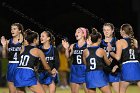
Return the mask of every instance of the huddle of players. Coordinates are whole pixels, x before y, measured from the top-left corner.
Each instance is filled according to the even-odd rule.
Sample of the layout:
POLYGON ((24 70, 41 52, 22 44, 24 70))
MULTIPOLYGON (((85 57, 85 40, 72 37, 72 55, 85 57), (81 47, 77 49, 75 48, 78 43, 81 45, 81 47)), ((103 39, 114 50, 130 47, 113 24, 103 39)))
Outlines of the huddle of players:
POLYGON ((38 46, 39 42, 39 37, 38 33, 29 29, 27 29, 24 33, 22 24, 18 23, 15 23, 11 25, 11 32, 12 38, 8 40, 3 36, 1 37, 1 41, 3 48, 2 52, 3 56, 4 57, 8 57, 9 65, 8 63, 7 78, 9 90, 9 93, 26 93, 25 88, 26 87, 27 87, 32 91, 35 93, 45 93, 47 86, 50 93, 55 93, 55 83, 57 80, 57 70, 59 66, 59 58, 58 53, 55 47, 54 45, 53 47, 53 42, 54 38, 52 34, 48 31, 43 31, 40 36, 40 40, 42 44, 43 45, 38 46), (35 70, 39 71, 38 72, 38 79, 36 76, 35 70))
POLYGON ((109 83, 111 83, 115 93, 126 93, 126 90, 129 84, 133 81, 137 82, 137 84, 140 88, 140 81, 139 83, 140 77, 140 64, 138 58, 138 43, 136 39, 134 38, 134 34, 132 26, 129 24, 123 24, 120 29, 120 34, 122 37, 122 39, 118 40, 117 39, 114 35, 114 28, 113 24, 109 23, 105 23, 103 26, 103 32, 105 37, 103 40, 101 33, 96 30, 98 29, 93 28, 91 33, 88 36, 88 31, 87 29, 83 27, 78 27, 80 28, 76 29, 75 36, 77 41, 78 42, 70 45, 69 44, 66 40, 62 40, 62 44, 66 50, 65 55, 66 53, 67 58, 72 57, 73 57, 73 62, 71 67, 70 78, 71 89, 72 93, 78 93, 79 91, 79 87, 81 84, 85 85, 86 83, 85 93, 96 93, 96 88, 98 88, 104 93, 111 93, 111 89, 110 88, 109 83))
MULTIPOLYGON (((100 88, 103 93, 112 93, 110 88, 109 83, 111 83, 115 92, 118 93, 125 93, 127 88, 131 81, 136 81, 139 87, 140 85, 139 81, 140 79, 140 64, 138 60, 138 55, 137 51, 138 47, 137 39, 134 39, 134 35, 133 30, 130 24, 123 24, 120 29, 120 33, 123 39, 118 40, 114 35, 114 28, 113 24, 109 23, 105 23, 103 26, 103 32, 105 37, 103 40, 101 34, 96 30, 98 29, 93 28, 91 33, 89 34, 87 29, 83 27, 76 28, 75 36, 77 41, 78 42, 70 45, 66 40, 62 40, 62 44, 65 49, 65 53, 67 58, 73 57, 73 61, 71 66, 70 79, 71 93, 78 93, 80 85, 83 84, 84 86, 85 93, 96 93, 96 88, 100 88)), ((38 93, 44 93, 49 86, 49 93, 55 93, 55 82, 57 78, 57 71, 59 63, 58 53, 52 42, 54 38, 49 31, 44 31, 41 33, 40 40, 42 44, 38 49, 37 45, 39 44, 39 36, 37 32, 32 31, 28 28, 23 34, 23 26, 19 23, 15 23, 11 25, 11 31, 12 37, 10 40, 6 40, 5 37, 1 37, 1 42, 3 46, 3 50, 2 53, 4 58, 8 53, 9 65, 8 63, 7 79, 10 93, 16 93, 16 91, 20 93, 26 92, 24 87, 29 87, 33 92, 38 93), (37 79, 34 68, 37 63, 39 59, 41 63, 38 70, 39 74, 39 79, 37 79)))

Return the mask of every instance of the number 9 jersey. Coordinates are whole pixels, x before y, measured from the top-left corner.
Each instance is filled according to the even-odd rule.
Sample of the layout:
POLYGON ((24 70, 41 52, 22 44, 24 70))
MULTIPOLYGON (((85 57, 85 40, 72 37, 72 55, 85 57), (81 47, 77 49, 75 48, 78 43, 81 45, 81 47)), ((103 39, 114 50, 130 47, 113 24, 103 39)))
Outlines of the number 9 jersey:
POLYGON ((108 81, 105 74, 103 70, 104 65, 104 61, 103 58, 102 58, 98 56, 97 57, 96 51, 101 47, 97 46, 92 46, 94 47, 89 47, 87 48, 89 52, 89 55, 86 59, 87 64, 86 62, 87 66, 86 64, 87 68, 86 66, 86 86, 88 89, 91 88, 97 88, 102 87, 108 85, 108 81))

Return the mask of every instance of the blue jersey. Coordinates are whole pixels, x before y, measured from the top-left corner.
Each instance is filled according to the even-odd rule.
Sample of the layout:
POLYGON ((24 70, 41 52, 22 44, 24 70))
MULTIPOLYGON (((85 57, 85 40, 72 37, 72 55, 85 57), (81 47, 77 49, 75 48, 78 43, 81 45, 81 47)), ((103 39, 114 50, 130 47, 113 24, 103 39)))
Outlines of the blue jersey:
POLYGON ((83 57, 83 50, 86 49, 87 45, 86 42, 82 47, 78 47, 78 43, 76 43, 75 45, 74 43, 73 49, 73 53, 72 58, 73 56, 73 62, 71 66, 70 78, 70 82, 73 83, 79 83, 77 84, 81 83, 85 83, 85 78, 86 66, 84 65, 83 61, 82 57, 83 59, 82 55, 83 57))
POLYGON ((14 45, 12 37, 9 41, 8 46, 8 59, 9 61, 7 73, 7 81, 12 82, 14 82, 14 73, 18 65, 19 61, 18 60, 18 56, 19 56, 22 44, 23 43, 19 43, 19 42, 15 44, 14 45))
POLYGON ((95 46, 93 47, 89 47, 87 48, 89 52, 89 55, 86 59, 87 64, 86 62, 87 66, 86 64, 87 67, 85 68, 87 69, 86 72, 86 86, 88 89, 93 88, 100 88, 108 85, 108 81, 105 74, 103 70, 103 64, 104 66, 103 62, 104 62, 103 58, 100 57, 96 55, 96 51, 100 48, 99 46, 95 46))
MULTIPOLYGON (((49 49, 43 49, 43 46, 38 47, 44 52, 46 59, 46 63, 47 61, 52 70, 53 68, 58 69, 59 65, 59 57, 58 52, 56 48, 53 46, 51 44, 49 49)), ((41 84, 45 84, 48 85, 52 83, 53 80, 56 84, 58 81, 57 75, 54 77, 52 77, 52 75, 44 70, 43 65, 41 64, 39 64, 39 71, 38 69, 39 75, 39 81, 41 84)))
POLYGON ((134 60, 139 60, 138 55, 138 48, 136 48, 132 49, 131 46, 131 39, 129 38, 125 38, 126 42, 127 40, 128 46, 128 47, 122 50, 122 54, 121 61, 124 62, 134 60))
POLYGON ((29 45, 24 47, 24 52, 21 53, 18 59, 20 61, 18 67, 19 68, 27 68, 34 69, 34 67, 39 58, 34 56, 31 54, 30 55, 30 50, 36 47, 32 46, 29 45))
POLYGON ((78 47, 78 43, 76 43, 75 45, 74 43, 73 50, 73 54, 72 55, 73 59, 73 63, 71 64, 75 65, 79 65, 84 64, 83 61, 82 57, 83 51, 83 50, 87 48, 87 43, 85 43, 82 47, 78 47))
POLYGON ((23 43, 19 43, 19 42, 15 44, 13 43, 13 39, 11 39, 9 40, 8 49, 8 57, 9 63, 19 63, 19 60, 18 62, 17 58, 20 53, 21 48, 22 44, 23 43))
POLYGON ((86 63, 87 61, 86 66, 86 71, 88 72, 94 70, 99 70, 99 69, 103 70, 104 63, 102 62, 104 62, 103 58, 100 57, 96 55, 96 52, 98 48, 101 48, 98 46, 94 47, 89 47, 87 48, 89 52, 89 55, 86 59, 86 63))
MULTIPOLYGON (((100 45, 100 47, 102 47, 106 52, 108 58, 112 58, 112 62, 111 62, 110 66, 107 66, 105 63, 104 68, 104 70, 108 79, 109 82, 119 82, 120 80, 120 70, 119 67, 116 71, 116 72, 113 73, 111 72, 113 67, 116 65, 120 66, 119 65, 119 60, 118 62, 115 58, 111 57, 109 51, 107 51, 108 44, 107 46, 107 43, 109 42, 105 42, 103 39, 100 45)), ((116 43, 117 39, 115 37, 113 38, 112 39, 110 43, 112 47, 112 51, 115 52, 116 52, 116 43)))
MULTIPOLYGON (((51 44, 49 49, 43 49, 43 46, 38 47, 44 52, 46 60, 51 68, 51 69, 56 68, 54 69, 58 69, 59 65, 59 57, 58 52, 56 48, 53 46, 51 44)), ((39 71, 44 71, 43 65, 41 63, 39 66, 39 71)))
MULTIPOLYGON (((111 56, 108 50, 107 49, 108 45, 106 44, 109 42, 104 42, 106 41, 102 40, 100 46, 102 48, 105 50, 108 58, 112 58, 112 61, 110 67, 106 66, 106 63, 104 69, 104 70, 106 73, 110 73, 113 67, 113 66, 118 65, 119 67, 119 60, 118 62, 115 58, 111 57, 111 56)), ((112 39, 110 43, 112 47, 112 51, 115 52, 116 52, 116 43, 117 39, 115 37, 113 38, 112 39)), ((119 70, 118 68, 117 70, 114 74, 118 72, 119 70)))
POLYGON ((16 70, 15 71, 14 85, 17 87, 25 87, 32 86, 37 84, 37 79, 34 69, 35 64, 38 60, 38 57, 36 57, 31 54, 30 55, 30 50, 34 48, 34 46, 31 46, 29 45, 24 47, 24 51, 19 55, 18 60, 20 61, 18 66, 16 70))
POLYGON ((140 81, 140 63, 138 59, 138 49, 136 48, 132 49, 134 48, 131 48, 131 39, 129 38, 124 38, 126 41, 128 45, 128 47, 122 50, 122 55, 121 59, 122 63, 121 72, 121 80, 124 81, 129 81, 127 82, 132 81, 140 81))

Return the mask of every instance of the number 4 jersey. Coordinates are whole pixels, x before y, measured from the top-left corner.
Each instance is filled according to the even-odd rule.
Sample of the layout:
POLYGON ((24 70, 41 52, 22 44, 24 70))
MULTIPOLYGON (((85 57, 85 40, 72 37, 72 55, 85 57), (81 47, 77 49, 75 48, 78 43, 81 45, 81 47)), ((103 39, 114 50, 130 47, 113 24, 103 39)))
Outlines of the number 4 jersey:
POLYGON ((15 44, 13 43, 13 39, 11 39, 9 40, 8 49, 8 57, 9 63, 19 63, 19 60, 18 62, 17 58, 20 53, 21 48, 22 44, 23 43, 19 43, 19 42, 15 44))
POLYGON ((19 42, 15 44, 13 43, 13 39, 11 39, 9 40, 8 49, 8 59, 9 61, 7 73, 7 81, 12 82, 14 81, 14 73, 17 67, 19 62, 17 58, 18 58, 18 56, 20 53, 21 48, 22 44, 23 43, 19 43, 19 42))

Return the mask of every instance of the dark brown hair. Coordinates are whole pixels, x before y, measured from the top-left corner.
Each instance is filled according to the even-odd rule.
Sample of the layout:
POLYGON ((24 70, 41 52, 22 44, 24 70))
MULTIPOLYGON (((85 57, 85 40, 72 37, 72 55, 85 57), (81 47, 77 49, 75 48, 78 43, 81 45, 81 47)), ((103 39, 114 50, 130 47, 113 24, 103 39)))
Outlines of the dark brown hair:
POLYGON ((99 38, 102 38, 102 36, 100 32, 98 32, 96 28, 92 28, 92 33, 90 34, 91 40, 94 44, 95 43, 97 42, 99 38))
POLYGON ((33 43, 34 39, 37 39, 39 36, 37 32, 30 30, 32 29, 27 29, 24 34, 25 41, 26 39, 29 44, 33 43))

